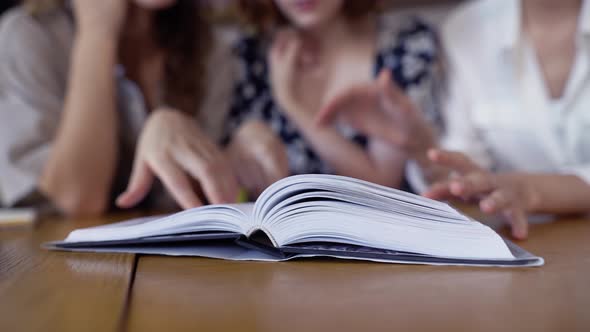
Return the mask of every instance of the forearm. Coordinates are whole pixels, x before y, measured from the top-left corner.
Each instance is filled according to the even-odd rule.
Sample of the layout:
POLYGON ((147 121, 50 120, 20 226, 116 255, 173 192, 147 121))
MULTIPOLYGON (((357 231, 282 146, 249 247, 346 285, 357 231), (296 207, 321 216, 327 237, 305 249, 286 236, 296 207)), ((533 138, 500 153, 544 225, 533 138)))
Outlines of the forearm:
POLYGON ((526 188, 529 192, 530 200, 526 203, 528 211, 532 213, 546 213, 557 214, 580 213, 590 212, 590 185, 582 179, 574 175, 548 174, 512 173, 507 173, 498 175, 500 181, 514 181, 519 182, 521 188, 526 188))
POLYGON ((368 150, 369 157, 375 166, 376 173, 385 180, 378 183, 395 188, 400 188, 405 177, 405 171, 407 159, 407 154, 403 151, 394 147, 382 140, 374 138, 370 138, 369 143, 368 150))
POLYGON ((116 89, 113 75, 116 56, 116 40, 102 34, 80 33, 76 40, 73 51, 68 88, 58 132, 53 143, 52 152, 44 170, 40 183, 40 189, 66 214, 99 214, 106 208, 111 185, 115 170, 117 151, 117 136, 116 89))
POLYGON ((358 145, 343 136, 333 128, 319 128, 315 125, 313 117, 309 116, 304 112, 291 112, 290 120, 294 122, 304 136, 310 143, 317 154, 333 169, 336 174, 353 177, 380 184, 390 186, 398 186, 400 181, 395 171, 388 167, 382 167, 390 160, 375 160, 371 154, 358 145))

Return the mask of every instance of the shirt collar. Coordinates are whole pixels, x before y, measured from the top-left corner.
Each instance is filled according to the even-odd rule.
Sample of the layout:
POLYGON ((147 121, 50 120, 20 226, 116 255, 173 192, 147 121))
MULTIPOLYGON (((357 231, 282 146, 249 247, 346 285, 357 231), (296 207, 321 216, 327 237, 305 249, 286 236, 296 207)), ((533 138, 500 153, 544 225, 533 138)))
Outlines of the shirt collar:
POLYGON ((505 5, 498 8, 499 11, 498 16, 498 39, 502 50, 513 50, 518 46, 521 28, 521 0, 501 0, 504 1, 505 5))

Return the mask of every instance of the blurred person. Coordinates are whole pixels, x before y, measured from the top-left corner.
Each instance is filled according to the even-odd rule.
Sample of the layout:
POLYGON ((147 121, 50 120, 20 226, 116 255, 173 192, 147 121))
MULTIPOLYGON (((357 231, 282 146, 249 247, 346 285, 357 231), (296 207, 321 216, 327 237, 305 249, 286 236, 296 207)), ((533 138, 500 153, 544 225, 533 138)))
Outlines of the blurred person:
MULTIPOLYGON (((313 121, 319 110, 334 97, 349 87, 373 81, 377 72, 384 70, 391 72, 391 79, 418 104, 432 122, 438 122, 436 92, 436 86, 440 70, 438 45, 434 32, 424 23, 414 18, 394 19, 376 13, 376 1, 328 0, 305 0, 247 1, 239 1, 241 14, 254 30, 239 41, 236 47, 236 54, 241 64, 240 78, 235 86, 233 102, 227 122, 227 141, 232 142, 237 139, 234 133, 241 132, 243 127, 256 127, 249 139, 256 142, 257 132, 273 142, 274 149, 285 151, 278 174, 331 173, 354 177, 394 187, 401 187, 406 156, 401 150, 395 150, 378 138, 367 139, 350 128, 316 128, 313 121)), ((260 183, 261 189, 271 183, 263 179, 260 183)), ((248 139, 241 136, 242 144, 248 144, 248 139)))
POLYGON ((130 175, 135 151, 137 156, 130 185, 117 202, 124 207, 134 206, 152 190, 156 204, 165 201, 163 190, 151 189, 157 176, 179 205, 186 208, 201 204, 202 200, 193 189, 193 179, 199 181, 207 198, 213 202, 229 202, 236 198, 238 189, 237 180, 222 150, 206 134, 197 119, 203 105, 207 104, 207 88, 215 85, 215 79, 206 66, 221 67, 207 62, 218 57, 196 2, 189 0, 77 0, 71 1, 29 0, 25 4, 10 11, 3 16, 0 26, 0 198, 3 206, 12 206, 47 203, 68 215, 94 215, 102 213, 114 206, 114 197, 124 190, 130 175))
POLYGON ((465 5, 450 17, 443 30, 443 43, 449 55, 451 84, 449 102, 445 114, 446 135, 442 142, 438 142, 416 105, 400 94, 397 88, 384 79, 380 84, 358 87, 342 94, 322 111, 318 118, 318 123, 327 123, 339 118, 363 132, 386 140, 396 149, 406 150, 411 159, 408 172, 416 185, 423 188, 426 196, 437 199, 460 199, 477 201, 482 212, 504 215, 512 228, 512 235, 519 240, 528 236, 527 213, 565 214, 590 212, 590 206, 590 68, 589 46, 590 36, 590 1, 573 0, 561 1, 539 0, 478 0, 465 5))

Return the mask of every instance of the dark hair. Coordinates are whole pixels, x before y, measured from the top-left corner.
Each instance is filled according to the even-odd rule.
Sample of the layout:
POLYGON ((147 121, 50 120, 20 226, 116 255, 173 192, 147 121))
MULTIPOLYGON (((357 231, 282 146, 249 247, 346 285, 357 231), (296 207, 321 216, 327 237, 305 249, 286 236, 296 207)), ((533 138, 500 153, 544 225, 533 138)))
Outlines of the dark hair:
MULTIPOLYGON (((164 74, 164 91, 163 100, 167 105, 189 113, 196 113, 203 93, 203 85, 200 79, 204 76, 206 53, 211 42, 209 30, 202 14, 206 9, 204 1, 192 0, 178 0, 174 6, 160 11, 156 14, 154 25, 156 44, 166 52, 164 74)), ((67 4, 65 0, 27 0, 23 3, 33 16, 43 15, 54 10, 63 9, 67 4)))
MULTIPOLYGON (((253 27, 257 33, 268 33, 278 27, 289 24, 288 19, 284 16, 276 5, 273 0, 239 0, 238 4, 240 17, 247 24, 253 27)), ((342 12, 345 17, 352 19, 360 18, 376 10, 378 2, 375 0, 344 0, 342 12)))
POLYGON ((164 72, 164 101, 170 105, 185 112, 192 113, 197 111, 199 102, 203 94, 203 83, 200 78, 204 77, 206 53, 211 42, 210 31, 202 16, 203 6, 202 1, 188 0, 178 0, 177 4, 158 13, 155 18, 156 42, 166 53, 166 58, 164 72))

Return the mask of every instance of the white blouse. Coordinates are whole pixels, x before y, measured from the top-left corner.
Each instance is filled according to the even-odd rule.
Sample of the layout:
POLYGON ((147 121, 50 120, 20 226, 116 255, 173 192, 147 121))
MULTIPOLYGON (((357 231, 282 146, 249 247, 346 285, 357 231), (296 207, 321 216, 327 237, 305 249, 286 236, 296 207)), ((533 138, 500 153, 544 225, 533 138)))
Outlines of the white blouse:
MULTIPOLYGON (((521 35, 521 0, 477 0, 464 5, 449 17, 442 30, 442 39, 449 57, 450 69, 450 99, 445 109, 446 135, 442 144, 444 148, 464 152, 484 167, 498 171, 523 171, 527 172, 575 174, 590 183, 590 65, 589 61, 590 23, 590 0, 584 0, 578 31, 576 57, 564 94, 559 100, 551 100, 534 50, 521 35)), ((416 171, 409 167, 409 179, 419 190, 423 189, 416 177, 416 171)))

